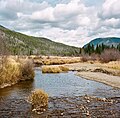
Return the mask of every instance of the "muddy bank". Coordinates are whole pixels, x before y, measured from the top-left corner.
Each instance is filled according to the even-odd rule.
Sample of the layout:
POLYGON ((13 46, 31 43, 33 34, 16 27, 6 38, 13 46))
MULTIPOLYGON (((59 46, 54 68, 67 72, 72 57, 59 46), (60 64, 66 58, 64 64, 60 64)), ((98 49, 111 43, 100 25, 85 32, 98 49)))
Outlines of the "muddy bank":
POLYGON ((2 105, 4 107, 0 107, 0 115, 1 118, 6 117, 10 117, 14 118, 18 117, 25 118, 59 118, 68 118, 72 117, 77 118, 90 118, 103 117, 108 118, 112 117, 115 118, 119 117, 120 113, 119 114, 120 108, 120 99, 119 97, 113 98, 98 98, 91 96, 79 96, 75 97, 53 97, 49 98, 49 103, 48 110, 44 112, 39 112, 39 111, 36 113, 31 110, 31 108, 30 104, 27 103, 25 99, 8 99, 8 101, 6 105, 0 98, 0 106, 2 105))

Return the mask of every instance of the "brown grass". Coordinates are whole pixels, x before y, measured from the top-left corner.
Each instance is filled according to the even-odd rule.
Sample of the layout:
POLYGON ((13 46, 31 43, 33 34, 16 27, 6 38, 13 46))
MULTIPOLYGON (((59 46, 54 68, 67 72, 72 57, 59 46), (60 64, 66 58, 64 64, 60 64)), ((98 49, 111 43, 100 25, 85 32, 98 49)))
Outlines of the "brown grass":
POLYGON ((42 66, 42 72, 45 73, 59 73, 63 71, 58 67, 60 66, 53 65, 51 66, 42 66))
POLYGON ((59 66, 59 68, 63 71, 61 72, 65 72, 69 71, 69 68, 65 66, 59 66))
POLYGON ((105 67, 116 69, 120 70, 120 61, 112 61, 103 65, 107 66, 105 67))
POLYGON ((8 86, 12 84, 17 83, 18 79, 19 79, 20 71, 20 63, 18 63, 14 60, 9 58, 6 60, 5 61, 0 69, 0 87, 8 86))
POLYGON ((69 71, 69 68, 65 66, 61 65, 63 66, 55 65, 47 66, 49 65, 45 66, 42 66, 42 72, 45 73, 56 73, 65 72, 69 71))
POLYGON ((22 80, 33 79, 34 77, 34 71, 32 66, 32 62, 31 64, 28 60, 24 61, 21 61, 13 59, 8 57, 9 58, 3 59, 2 65, 1 63, 0 65, 0 88, 4 88, 5 87, 13 85, 11 84, 16 84, 18 82, 22 80))
POLYGON ((54 57, 50 56, 52 57, 47 58, 49 57, 34 58, 33 59, 35 64, 38 65, 59 65, 64 64, 77 63, 81 61, 80 58, 81 57, 54 57))
POLYGON ((43 91, 44 90, 37 89, 36 90, 32 92, 32 93, 28 98, 28 103, 29 101, 32 105, 32 108, 36 110, 34 111, 44 111, 44 108, 45 110, 48 106, 48 94, 43 91))

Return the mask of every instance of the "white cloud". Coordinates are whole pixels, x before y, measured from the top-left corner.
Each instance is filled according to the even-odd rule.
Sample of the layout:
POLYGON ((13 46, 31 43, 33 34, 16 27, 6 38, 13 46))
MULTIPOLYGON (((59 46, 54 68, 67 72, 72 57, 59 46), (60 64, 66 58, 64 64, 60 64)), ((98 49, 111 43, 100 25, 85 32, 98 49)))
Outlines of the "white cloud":
POLYGON ((45 22, 48 21, 54 21, 53 10, 53 8, 51 7, 49 7, 43 10, 34 12, 31 17, 32 20, 41 21, 45 22))
POLYGON ((102 18, 115 18, 113 17, 118 18, 120 18, 120 0, 105 0, 105 1, 102 7, 102 12, 100 14, 102 18))

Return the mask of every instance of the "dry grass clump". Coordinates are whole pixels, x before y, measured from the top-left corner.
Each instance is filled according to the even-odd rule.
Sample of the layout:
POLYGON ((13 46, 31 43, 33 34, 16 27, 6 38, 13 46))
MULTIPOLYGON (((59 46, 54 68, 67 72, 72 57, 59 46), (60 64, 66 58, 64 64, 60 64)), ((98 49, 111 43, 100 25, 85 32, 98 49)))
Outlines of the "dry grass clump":
POLYGON ((20 81, 23 80, 33 79, 34 77, 34 72, 32 64, 29 60, 24 61, 18 60, 16 60, 12 58, 6 57, 8 58, 4 58, 1 60, 2 62, 0 65, 0 88, 2 88, 13 85, 14 84, 15 84, 20 81))
POLYGON ((59 68, 63 71, 61 72, 65 72, 69 71, 69 68, 65 66, 59 66, 59 68))
POLYGON ((2 88, 6 86, 10 86, 12 84, 18 83, 16 82, 19 80, 20 74, 20 63, 19 63, 14 60, 10 58, 6 58, 8 59, 3 60, 3 62, 0 69, 0 88, 2 88))
POLYGON ((80 62, 80 57, 60 57, 54 56, 56 57, 52 56, 48 57, 43 57, 43 56, 40 58, 35 58, 33 59, 35 64, 38 65, 58 65, 65 64, 76 63, 80 62))
POLYGON ((28 98, 28 102, 32 104, 32 107, 33 111, 45 111, 46 108, 47 110, 48 104, 48 94, 43 91, 44 90, 37 89, 35 90, 34 90, 30 96, 28 98))
POLYGON ((51 66, 42 66, 42 72, 45 73, 59 73, 63 71, 58 67, 60 66, 53 65, 51 66))
POLYGON ((65 72, 69 71, 69 68, 65 66, 53 65, 49 66, 42 66, 42 72, 45 73, 56 73, 65 72))
POLYGON ((106 67, 115 69, 119 69, 120 71, 120 61, 112 61, 103 65, 107 66, 106 67))

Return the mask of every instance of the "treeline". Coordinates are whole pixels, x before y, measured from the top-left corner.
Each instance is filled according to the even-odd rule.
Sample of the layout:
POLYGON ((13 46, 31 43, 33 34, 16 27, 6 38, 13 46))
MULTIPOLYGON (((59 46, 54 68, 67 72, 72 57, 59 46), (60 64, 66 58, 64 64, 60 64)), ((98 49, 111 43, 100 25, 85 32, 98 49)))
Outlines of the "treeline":
POLYGON ((96 54, 101 54, 101 53, 105 51, 103 50, 110 49, 115 49, 119 51, 120 51, 120 44, 116 46, 116 47, 112 45, 113 46, 108 46, 103 44, 99 45, 97 43, 97 46, 95 46, 92 44, 93 45, 89 44, 87 46, 80 49, 80 53, 82 54, 82 53, 91 55, 91 54, 95 53, 96 54))
POLYGON ((81 57, 82 55, 82 60, 83 62, 91 60, 91 61, 95 61, 96 60, 101 62, 105 62, 105 63, 107 62, 120 60, 120 44, 116 46, 116 47, 112 45, 113 46, 107 46, 103 44, 95 46, 93 45, 88 44, 88 45, 80 49, 81 57))

